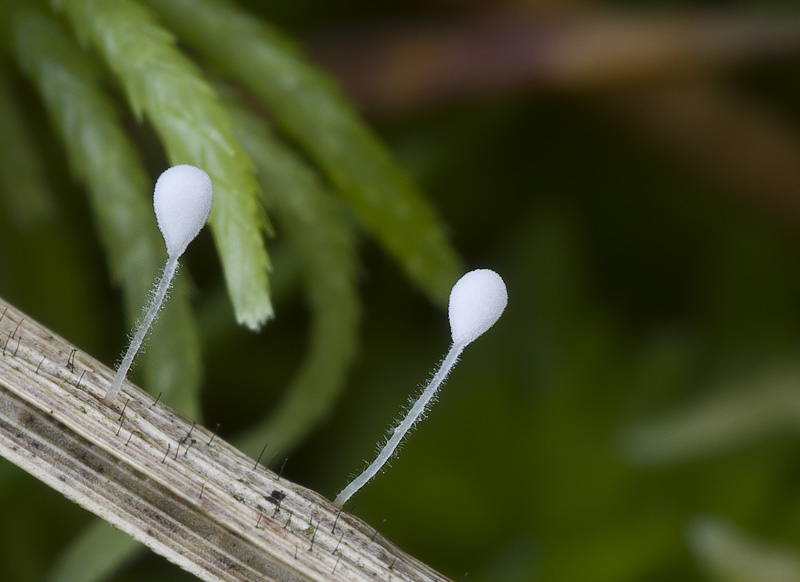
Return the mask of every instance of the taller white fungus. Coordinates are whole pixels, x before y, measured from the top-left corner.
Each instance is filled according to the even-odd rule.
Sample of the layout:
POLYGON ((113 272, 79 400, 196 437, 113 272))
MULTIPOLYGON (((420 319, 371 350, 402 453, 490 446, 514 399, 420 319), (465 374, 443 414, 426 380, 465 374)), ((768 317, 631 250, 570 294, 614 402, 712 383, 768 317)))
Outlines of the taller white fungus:
POLYGON ((110 405, 121 389, 131 365, 151 325, 159 312, 178 267, 178 259, 185 251, 188 245, 197 235, 204 225, 210 212, 213 196, 213 190, 210 178, 203 170, 191 165, 176 165, 163 172, 156 182, 154 193, 154 208, 158 225, 166 244, 168 256, 167 262, 149 307, 132 340, 110 386, 103 399, 104 404, 110 405))
POLYGON ((469 272, 462 276, 452 288, 449 300, 449 317, 451 330, 452 346, 429 383, 403 419, 391 432, 387 441, 374 461, 342 490, 333 502, 342 506, 362 487, 377 474, 393 455, 399 445, 414 425, 423 415, 440 387, 457 361, 464 348, 492 327, 502 314, 507 304, 508 298, 505 283, 497 273, 488 269, 477 269, 469 272))
POLYGON ((211 179, 203 170, 191 165, 176 165, 163 172, 155 184, 153 204, 158 225, 164 238, 169 256, 179 257, 184 253, 188 245, 198 234, 203 227, 210 213, 213 195, 211 179))

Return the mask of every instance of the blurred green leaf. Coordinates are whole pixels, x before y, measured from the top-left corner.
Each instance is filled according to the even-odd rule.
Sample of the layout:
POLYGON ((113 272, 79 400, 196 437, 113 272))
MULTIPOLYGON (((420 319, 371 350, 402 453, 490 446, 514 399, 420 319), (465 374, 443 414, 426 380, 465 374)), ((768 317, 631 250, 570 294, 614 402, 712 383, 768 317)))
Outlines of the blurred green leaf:
POLYGON ((4 57, 0 57, 0 143, 13 144, 13 147, 6 147, 0 159, 0 193, 6 209, 16 224, 23 230, 38 227, 55 217, 55 204, 52 193, 44 178, 44 170, 41 155, 31 137, 30 129, 27 125, 23 105, 18 99, 18 95, 13 86, 10 68, 4 57))
POLYGON ((715 516, 696 517, 687 527, 687 539, 690 548, 703 569, 713 582, 791 582, 800 579, 800 551, 786 544, 770 543, 753 538, 726 520, 715 516))
POLYGON ((304 271, 305 290, 312 312, 312 319, 308 353, 283 397, 262 423, 236 439, 238 447, 254 455, 268 442, 273 453, 284 454, 293 448, 328 415, 345 385, 346 375, 356 354, 359 302, 355 284, 356 249, 354 236, 342 212, 313 169, 278 138, 269 131, 267 125, 231 99, 227 105, 232 118, 235 133, 256 164, 265 202, 279 220, 279 233, 284 235, 298 257, 304 271))
POLYGON ((141 545, 125 533, 114 528, 104 521, 97 519, 92 521, 91 525, 85 528, 60 556, 51 569, 46 582, 100 582, 108 579, 127 561, 139 554, 141 545))
POLYGON ((718 386, 713 392, 684 405, 681 410, 675 411, 663 418, 647 420, 623 433, 622 452, 630 461, 644 465, 660 465, 686 462, 728 452, 744 445, 763 441, 770 436, 797 432, 800 425, 800 373, 793 367, 772 366, 735 385, 718 386))

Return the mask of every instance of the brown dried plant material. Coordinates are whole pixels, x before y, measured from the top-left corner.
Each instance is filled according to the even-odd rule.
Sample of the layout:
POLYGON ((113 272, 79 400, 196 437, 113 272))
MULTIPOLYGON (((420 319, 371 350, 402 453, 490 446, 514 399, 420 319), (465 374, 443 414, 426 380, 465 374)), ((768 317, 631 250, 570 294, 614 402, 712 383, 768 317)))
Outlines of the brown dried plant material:
POLYGON ((397 548, 359 519, 342 511, 317 493, 290 482, 258 465, 232 446, 129 383, 111 408, 101 402, 114 372, 0 299, 0 454, 59 492, 205 581, 393 581, 442 582, 448 580, 397 548))
POLYGON ((800 14, 772 15, 721 12, 651 13, 644 14, 606 13, 588 9, 556 14, 494 11, 438 22, 419 22, 333 31, 310 40, 310 49, 316 60, 335 74, 351 97, 366 111, 383 114, 512 91, 546 89, 581 91, 613 88, 670 77, 679 78, 730 66, 800 53, 800 14))

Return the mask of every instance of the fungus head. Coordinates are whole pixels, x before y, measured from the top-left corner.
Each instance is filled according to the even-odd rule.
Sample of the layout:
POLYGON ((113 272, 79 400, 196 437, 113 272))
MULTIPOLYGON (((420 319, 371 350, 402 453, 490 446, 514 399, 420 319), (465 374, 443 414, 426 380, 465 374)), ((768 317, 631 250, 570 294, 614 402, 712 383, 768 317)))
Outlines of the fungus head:
POLYGON ((449 316, 453 343, 462 346, 466 346, 492 327, 502 314, 507 304, 508 299, 506 286, 502 278, 494 271, 487 269, 478 269, 469 272, 462 276, 452 288, 449 301, 449 316))
POLYGON ((213 197, 211 180, 203 170, 191 165, 176 165, 163 172, 156 182, 154 193, 154 207, 159 228, 164 238, 169 256, 177 257, 183 254, 189 244, 197 235, 204 225, 210 212, 213 197))

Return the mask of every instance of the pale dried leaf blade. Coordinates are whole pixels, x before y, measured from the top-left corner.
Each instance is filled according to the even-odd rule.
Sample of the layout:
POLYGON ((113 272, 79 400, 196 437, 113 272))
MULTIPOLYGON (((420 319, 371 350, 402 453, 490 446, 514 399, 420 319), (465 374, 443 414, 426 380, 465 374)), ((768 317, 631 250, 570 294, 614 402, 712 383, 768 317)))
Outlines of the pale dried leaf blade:
POLYGON ((440 582, 446 579, 398 549, 357 518, 345 513, 314 492, 294 484, 261 467, 217 436, 209 446, 212 434, 128 383, 112 410, 100 401, 114 373, 0 299, 0 454, 71 499, 201 579, 209 581, 279 580, 284 581, 401 581, 440 582))

